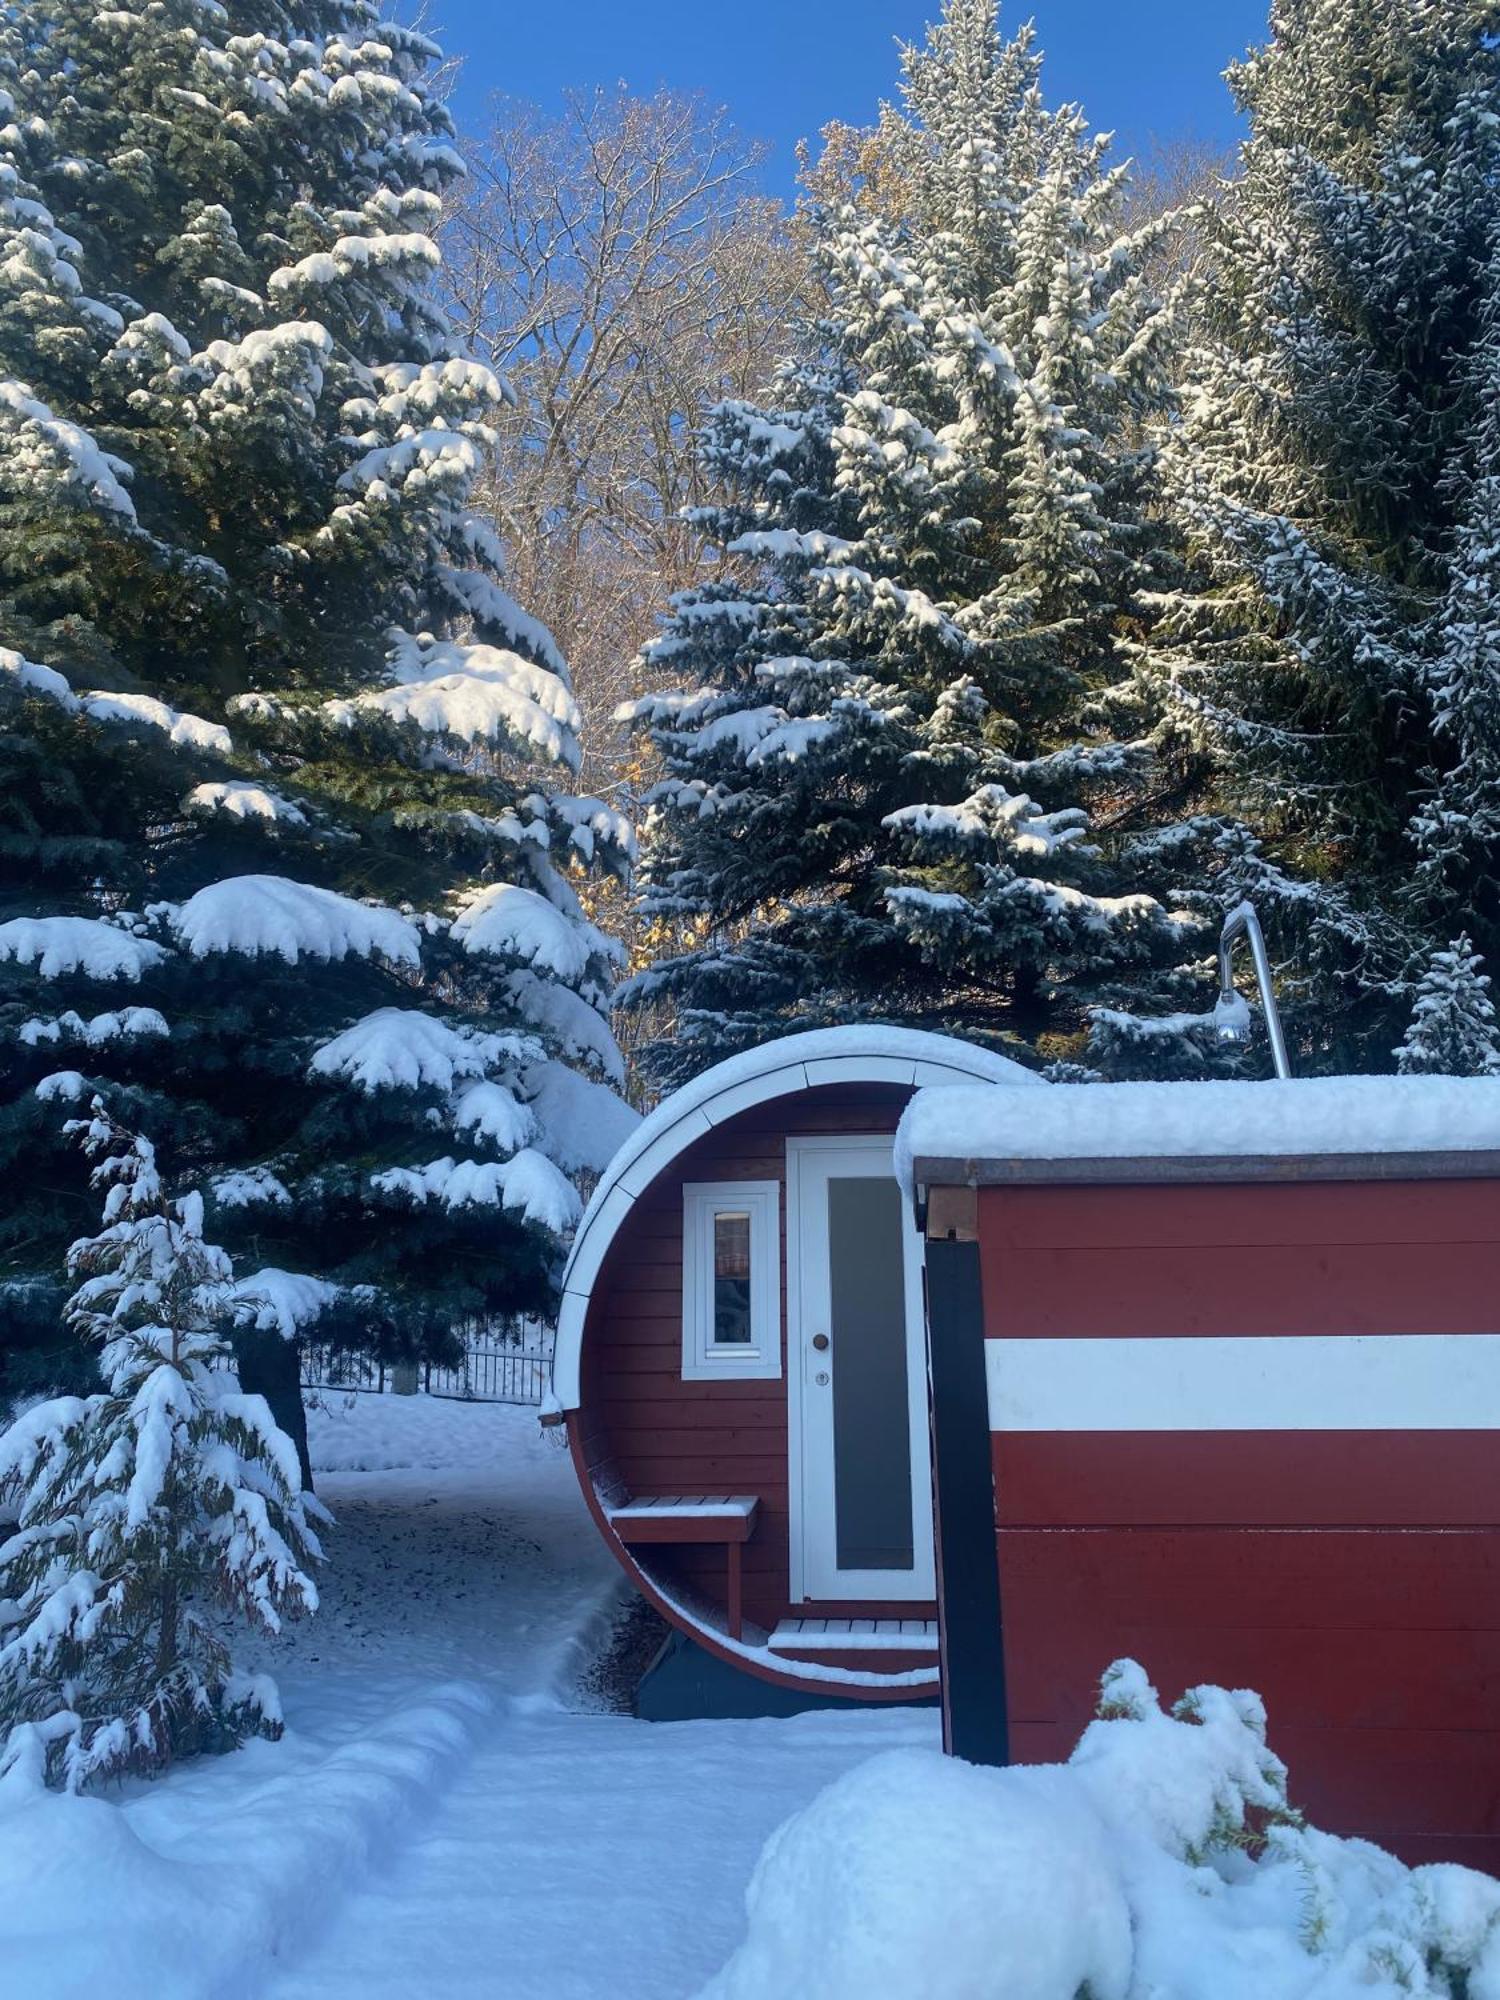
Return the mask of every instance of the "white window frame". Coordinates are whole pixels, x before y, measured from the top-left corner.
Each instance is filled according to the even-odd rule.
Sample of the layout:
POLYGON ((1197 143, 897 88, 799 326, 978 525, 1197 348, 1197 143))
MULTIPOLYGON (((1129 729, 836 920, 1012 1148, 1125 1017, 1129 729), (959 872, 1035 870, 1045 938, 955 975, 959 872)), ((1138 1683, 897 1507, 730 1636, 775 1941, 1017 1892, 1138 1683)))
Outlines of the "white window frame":
POLYGON ((683 1335, 682 1374, 684 1380, 778 1379, 782 1376, 781 1303, 780 1186, 777 1180, 683 1184, 683 1335), (715 1214, 726 1211, 748 1213, 750 1220, 751 1342, 717 1345, 713 1339, 713 1244, 715 1214))

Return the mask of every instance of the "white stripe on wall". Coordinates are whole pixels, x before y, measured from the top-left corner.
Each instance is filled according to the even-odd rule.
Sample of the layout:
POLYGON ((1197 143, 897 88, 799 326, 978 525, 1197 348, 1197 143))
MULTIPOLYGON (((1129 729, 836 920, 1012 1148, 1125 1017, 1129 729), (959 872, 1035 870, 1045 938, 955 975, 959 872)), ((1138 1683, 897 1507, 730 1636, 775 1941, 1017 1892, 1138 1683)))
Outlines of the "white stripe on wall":
POLYGON ((1431 1430, 1500 1428, 1500 1334, 1008 1339, 985 1342, 991 1431, 1077 1432, 1285 1430, 1431 1430))

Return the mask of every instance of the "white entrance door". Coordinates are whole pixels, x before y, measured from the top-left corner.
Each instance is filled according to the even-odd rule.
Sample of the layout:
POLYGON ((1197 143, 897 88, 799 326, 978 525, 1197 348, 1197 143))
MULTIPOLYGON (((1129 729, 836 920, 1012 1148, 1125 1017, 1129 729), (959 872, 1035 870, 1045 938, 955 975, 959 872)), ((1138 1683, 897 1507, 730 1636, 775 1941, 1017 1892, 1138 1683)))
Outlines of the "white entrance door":
POLYGON ((788 1378, 790 1433, 791 1575, 793 1601, 928 1599, 935 1594, 920 1241, 893 1173, 891 1138, 788 1138, 788 1378))

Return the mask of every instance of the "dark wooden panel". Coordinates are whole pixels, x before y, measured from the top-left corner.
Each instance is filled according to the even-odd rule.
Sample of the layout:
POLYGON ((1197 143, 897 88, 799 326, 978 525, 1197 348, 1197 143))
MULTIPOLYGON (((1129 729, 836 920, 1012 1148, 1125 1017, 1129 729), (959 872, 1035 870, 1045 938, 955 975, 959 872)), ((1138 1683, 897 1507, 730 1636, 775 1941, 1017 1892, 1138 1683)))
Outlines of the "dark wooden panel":
POLYGON ((1500 1877, 1500 1837, 1474 1837, 1407 1834, 1386 1843, 1410 1868, 1445 1862, 1500 1877))
POLYGON ((616 1433, 643 1433, 653 1435, 679 1430, 703 1439, 709 1435, 708 1427, 730 1430, 733 1434, 786 1427, 786 1405, 764 1399, 711 1399, 706 1411, 702 1403, 686 1404, 666 1398, 644 1403, 638 1398, 619 1405, 615 1413, 616 1433))
POLYGON ((1036 1187, 988 1188, 979 1190, 980 1235, 987 1248, 1006 1251, 1029 1248, 1148 1248, 1354 1244, 1500 1243, 1500 1192, 1491 1180, 1446 1182, 1331 1182, 1308 1186, 1213 1187, 1209 1186, 1036 1187))
POLYGON ((1313 1635, 1399 1624, 1412 1633, 1500 1630, 1500 1532, 1491 1528, 1396 1532, 1329 1529, 1106 1529, 1006 1529, 1001 1539, 1006 1614, 1020 1629, 1068 1618, 1081 1602, 1107 1630, 1135 1622, 1148 1627, 1259 1627, 1313 1635))
POLYGON ((764 1497, 765 1489, 786 1489, 785 1455, 768 1453, 764 1440, 751 1441, 746 1448, 712 1455, 681 1448, 640 1449, 634 1454, 618 1437, 611 1438, 619 1464, 637 1493, 682 1493, 709 1491, 732 1491, 764 1497), (703 1476, 706 1463, 714 1468, 712 1477, 703 1476))
POLYGON ((996 1337, 1349 1334, 1500 1331, 1500 1243, 1426 1246, 1389 1244, 1289 1244, 1270 1250, 1222 1247, 997 1250, 983 1259, 986 1334, 996 1337))
POLYGON ((676 1410, 688 1421, 702 1421, 704 1404, 730 1412, 737 1419, 740 1408, 760 1406, 785 1411, 784 1390, 780 1381, 727 1383, 681 1382, 680 1357, 677 1366, 669 1369, 642 1366, 616 1369, 608 1375, 608 1395, 612 1410, 625 1411, 629 1405, 648 1405, 660 1411, 676 1410))
POLYGON ((1275 1731, 1293 1726, 1419 1730, 1439 1720, 1448 1729, 1496 1732, 1500 1743, 1500 1630, 1438 1633, 1394 1629, 1317 1631, 1179 1625, 1166 1629, 1098 1616, 1084 1603, 1045 1617, 1018 1614, 1008 1600, 1015 1640, 1006 1657, 1018 1712, 1056 1718, 1081 1730, 1093 1711, 1100 1671, 1115 1657, 1138 1660, 1168 1700, 1198 1684, 1252 1688, 1263 1698, 1275 1731))
POLYGON ((1005 1529, 999 1540, 1013 1737, 1017 1754, 1029 1762, 1066 1756, 1092 1716, 1099 1675, 1115 1657, 1138 1659, 1168 1703, 1195 1683, 1254 1687, 1267 1703, 1270 1745, 1290 1766, 1292 1801, 1327 1830, 1371 1838, 1412 1860, 1500 1855, 1500 1793, 1500 1531, 1138 1529, 1110 1528, 1005 1529))
POLYGON ((657 1515, 631 1518, 613 1517, 611 1525, 627 1546, 664 1544, 682 1546, 742 1543, 748 1540, 754 1525, 753 1519, 746 1516, 722 1517, 657 1515))
POLYGON ((1256 1431, 1234 1432, 1005 1433, 994 1436, 995 1503, 1002 1523, 1019 1526, 1215 1526, 1490 1527, 1500 1524, 1500 1450, 1495 1432, 1256 1431))

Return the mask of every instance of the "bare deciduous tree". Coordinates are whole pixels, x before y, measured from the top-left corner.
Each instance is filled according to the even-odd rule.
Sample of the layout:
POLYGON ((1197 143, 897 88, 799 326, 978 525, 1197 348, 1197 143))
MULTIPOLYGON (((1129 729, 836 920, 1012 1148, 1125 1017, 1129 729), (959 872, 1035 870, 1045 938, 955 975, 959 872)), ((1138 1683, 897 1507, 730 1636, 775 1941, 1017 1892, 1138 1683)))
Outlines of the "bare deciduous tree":
POLYGON ((471 176, 449 219, 444 247, 453 305, 471 344, 508 378, 517 400, 500 422, 501 442, 491 494, 518 596, 550 624, 569 658, 586 719, 586 780, 598 793, 629 791, 631 750, 609 721, 616 703, 636 690, 634 658, 671 593, 700 573, 700 550, 680 511, 700 498, 694 431, 710 402, 760 389, 775 364, 806 270, 781 208, 754 190, 763 148, 740 139, 722 112, 668 92, 638 98, 620 90, 571 93, 555 117, 506 99, 495 102, 488 135, 468 148, 471 176))
POLYGON ((1191 276, 1198 270, 1202 254, 1204 210, 1218 201, 1236 169, 1235 156, 1221 145, 1188 134, 1169 138, 1152 138, 1134 163, 1129 185, 1128 220, 1137 228, 1170 216, 1173 224, 1163 235, 1150 263, 1151 275, 1160 286, 1191 276))

